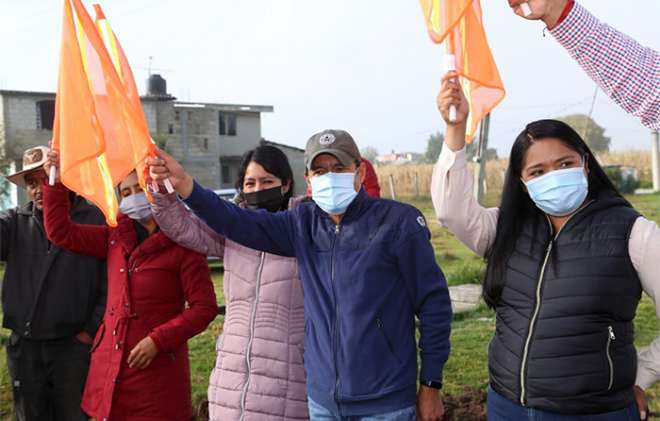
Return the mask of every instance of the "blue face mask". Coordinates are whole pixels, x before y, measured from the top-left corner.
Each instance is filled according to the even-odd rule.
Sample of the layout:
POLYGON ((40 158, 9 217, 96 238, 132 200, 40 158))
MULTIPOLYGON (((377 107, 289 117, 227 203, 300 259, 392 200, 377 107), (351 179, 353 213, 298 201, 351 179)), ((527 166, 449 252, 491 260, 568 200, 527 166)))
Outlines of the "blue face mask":
POLYGON ((355 180, 355 173, 334 173, 330 172, 323 175, 315 176, 310 178, 312 190, 312 199, 317 205, 327 213, 336 215, 343 214, 357 195, 354 184, 355 180))
POLYGON ((576 211, 584 202, 588 193, 588 181, 583 167, 571 168, 553 171, 542 176, 531 180, 526 183, 525 182, 529 195, 536 205, 540 209, 547 214, 554 216, 564 216, 569 215, 576 211))

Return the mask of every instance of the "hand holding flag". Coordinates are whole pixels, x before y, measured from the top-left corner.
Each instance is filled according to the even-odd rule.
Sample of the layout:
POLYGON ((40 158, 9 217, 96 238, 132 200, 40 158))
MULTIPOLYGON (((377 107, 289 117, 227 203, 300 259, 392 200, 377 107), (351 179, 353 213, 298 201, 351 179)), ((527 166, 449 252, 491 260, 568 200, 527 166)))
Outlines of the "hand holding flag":
POLYGON ((570 0, 508 0, 509 5, 517 15, 530 20, 542 20, 548 28, 553 28, 556 24, 570 0))
POLYGON ((147 158, 145 162, 148 169, 148 177, 155 182, 161 182, 169 180, 172 182, 173 191, 175 190, 183 199, 187 198, 192 192, 194 183, 193 179, 185 170, 172 156, 161 150, 156 150, 156 157, 151 156, 147 158))
POLYGON ((457 80, 457 76, 455 72, 450 72, 443 77, 441 90, 437 98, 437 106, 441 115, 447 124, 456 126, 465 125, 468 117, 469 111, 468 102, 457 80))
POLYGON ((49 174, 49 184, 52 186, 59 181, 57 178, 57 174, 60 163, 59 154, 56 150, 50 150, 47 155, 47 159, 43 165, 44 171, 49 174))
MULTIPOLYGON (((482 119, 495 108, 504 97, 505 93, 503 84, 493 57, 490 50, 483 25, 481 8, 479 0, 420 0, 429 35, 433 42, 439 44, 444 43, 447 55, 456 57, 447 61, 455 61, 455 73, 452 77, 460 76, 460 86, 464 90, 470 110, 468 116, 466 132, 466 141, 471 142, 482 119)), ((454 122, 461 117, 454 118, 454 113, 449 105, 449 122, 454 122)), ((458 109, 456 113, 461 114, 458 109)))

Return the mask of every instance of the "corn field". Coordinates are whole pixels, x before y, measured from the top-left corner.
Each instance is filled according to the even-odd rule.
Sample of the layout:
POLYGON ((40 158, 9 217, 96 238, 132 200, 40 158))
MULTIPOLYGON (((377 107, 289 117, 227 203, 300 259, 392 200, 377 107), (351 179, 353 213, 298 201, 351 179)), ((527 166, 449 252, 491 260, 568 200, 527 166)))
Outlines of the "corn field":
MULTIPOLYGON (((381 195, 388 198, 392 197, 390 181, 391 176, 396 197, 430 196, 431 179, 434 165, 428 164, 420 164, 416 165, 377 165, 376 170, 381 188, 381 195)), ((635 167, 639 173, 639 178, 642 183, 649 183, 651 179, 651 159, 649 151, 633 151, 611 152, 596 156, 601 165, 621 165, 635 167)), ((486 165, 486 191, 500 191, 502 187, 505 173, 508 163, 506 159, 488 161, 486 165)), ((471 174, 475 174, 475 164, 470 162, 468 166, 471 174)))

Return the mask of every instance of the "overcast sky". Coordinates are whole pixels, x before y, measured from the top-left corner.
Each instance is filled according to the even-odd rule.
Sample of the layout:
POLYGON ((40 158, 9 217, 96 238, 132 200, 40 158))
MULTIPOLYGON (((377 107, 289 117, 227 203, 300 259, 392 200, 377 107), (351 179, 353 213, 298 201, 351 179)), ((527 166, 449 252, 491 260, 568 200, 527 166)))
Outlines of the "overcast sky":
MULTIPOLYGON (((263 116, 263 136, 267 139, 303 147, 309 135, 325 128, 342 128, 351 132, 360 146, 375 146, 381 151, 424 151, 428 135, 445 127, 434 106, 442 70, 442 48, 432 44, 426 33, 418 0, 207 0, 100 0, 107 16, 127 54, 142 91, 145 85, 151 55, 153 72, 167 78, 169 92, 182 100, 274 105, 275 112, 263 116)), ((595 86, 550 35, 543 37, 541 23, 525 21, 511 13, 505 0, 482 0, 488 36, 507 90, 507 98, 492 115, 490 143, 506 156, 516 133, 529 121, 589 110, 595 86)), ((0 0, 0 89, 55 91, 56 87, 62 6, 62 0, 0 0)), ((656 50, 660 50, 660 0, 581 0, 582 4, 603 20, 656 50)), ((627 115, 600 92, 594 108, 594 119, 606 129, 615 149, 648 149, 651 133, 635 118, 627 115)), ((91 11, 92 1, 84 1, 91 11)))

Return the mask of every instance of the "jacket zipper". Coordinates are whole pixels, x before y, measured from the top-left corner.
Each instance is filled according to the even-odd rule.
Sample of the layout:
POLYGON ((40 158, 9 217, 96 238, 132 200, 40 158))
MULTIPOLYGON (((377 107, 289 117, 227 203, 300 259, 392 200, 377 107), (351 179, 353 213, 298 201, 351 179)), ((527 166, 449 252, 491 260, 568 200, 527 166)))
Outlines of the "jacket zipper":
MULTIPOLYGON (((541 300, 541 293, 545 272, 554 243, 561 233, 563 229, 573 217, 591 204, 591 201, 584 206, 568 218, 556 234, 550 241, 547 247, 545 256, 537 284, 536 293, 536 301, 533 314, 529 324, 528 333, 525 343, 521 365, 520 374, 520 383, 521 387, 520 398, 520 404, 525 407, 526 395, 525 381, 527 360, 532 337, 534 333, 535 324, 540 310, 541 300)), ((552 225, 548 216, 546 215, 547 220, 551 234, 552 234, 552 225)))
POLYGON ((525 343, 520 373, 521 390, 520 401, 521 405, 525 406, 525 386, 526 366, 526 362, 533 333, 533 329, 540 309, 541 295, 541 290, 546 267, 551 253, 553 241, 551 241, 548 246, 546 252, 545 257, 537 284, 536 295, 536 305, 529 325, 528 334, 525 343))
POLYGON ((250 320, 250 333, 246 355, 247 375, 246 381, 241 396, 241 408, 240 421, 244 419, 246 407, 246 400, 251 374, 251 352, 254 336, 254 332, 256 320, 256 315, 263 268, 266 254, 262 252, 258 269, 255 289, 255 293, 250 320))
POLYGON ((331 281, 334 303, 335 301, 335 317, 333 329, 333 357, 335 369, 335 390, 334 395, 340 417, 341 415, 341 409, 339 400, 340 392, 340 379, 338 369, 337 355, 338 339, 338 325, 339 305, 336 294, 335 281, 335 250, 336 244, 340 231, 340 225, 336 225, 334 230, 335 236, 333 239, 331 258, 331 281))
POLYGON ((609 368, 609 376, 608 391, 612 390, 614 378, 614 371, 613 362, 611 356, 611 343, 617 339, 614 333, 613 327, 610 325, 608 328, 608 338, 606 350, 606 354, 608 362, 609 368))

